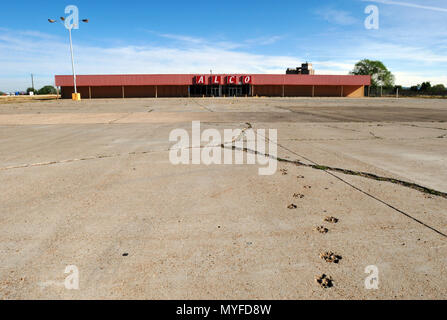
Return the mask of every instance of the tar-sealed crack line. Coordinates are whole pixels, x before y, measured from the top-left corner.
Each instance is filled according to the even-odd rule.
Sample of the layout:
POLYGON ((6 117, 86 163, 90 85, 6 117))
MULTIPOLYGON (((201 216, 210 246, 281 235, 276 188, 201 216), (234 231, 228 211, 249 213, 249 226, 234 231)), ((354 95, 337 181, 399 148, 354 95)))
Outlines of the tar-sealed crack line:
POLYGON ((320 165, 311 160, 299 155, 283 146, 277 143, 277 145, 315 164, 307 164, 297 160, 290 160, 258 152, 258 151, 245 148, 239 148, 235 146, 226 146, 222 143, 221 148, 231 148, 232 150, 236 150, 263 156, 282 162, 288 163, 323 171, 348 185, 354 189, 362 193, 401 214, 421 225, 433 231, 442 236, 447 238, 446 234, 427 224, 405 212, 367 192, 357 187, 333 173, 336 172, 348 175, 360 176, 377 181, 381 181, 388 182, 416 190, 420 192, 438 196, 447 199, 447 193, 442 192, 413 183, 397 179, 379 176, 374 174, 363 172, 320 165))

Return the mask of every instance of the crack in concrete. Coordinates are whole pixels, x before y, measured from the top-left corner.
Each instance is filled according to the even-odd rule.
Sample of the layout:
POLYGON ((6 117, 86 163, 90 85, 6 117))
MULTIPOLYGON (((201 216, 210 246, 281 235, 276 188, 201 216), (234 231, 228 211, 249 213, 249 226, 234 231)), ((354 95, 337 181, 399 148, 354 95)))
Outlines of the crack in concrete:
POLYGON ((424 140, 437 139, 447 137, 447 133, 445 135, 437 137, 431 136, 433 137, 428 137, 406 138, 390 138, 378 137, 378 135, 375 139, 374 137, 368 138, 330 138, 300 139, 296 138, 286 139, 281 139, 281 141, 299 141, 304 142, 337 141, 371 141, 381 139, 379 140, 390 141, 403 141, 424 140))
POLYGON ((425 126, 421 126, 413 124, 400 124, 403 126, 414 127, 419 128, 423 128, 436 130, 440 130, 447 131, 447 128, 433 127, 425 126))
POLYGON ((347 131, 349 131, 361 133, 361 131, 359 130, 348 128, 339 127, 332 125, 324 125, 329 128, 344 130, 347 131))
MULTIPOLYGON (((112 158, 133 155, 142 155, 151 153, 162 152, 168 152, 174 149, 170 148, 169 149, 155 150, 142 151, 138 152, 120 153, 108 155, 103 155, 91 156, 80 158, 69 159, 44 162, 18 165, 14 166, 2 167, 1 166, 0 171, 15 169, 35 167, 43 166, 47 166, 57 164, 70 163, 74 162, 83 161, 112 158)), ((245 131, 252 128, 251 124, 247 122, 247 127, 243 129, 239 136, 235 137, 232 141, 224 142, 224 144, 231 144, 238 140, 244 135, 245 131)), ((176 150, 187 150, 199 148, 201 149, 207 147, 220 147, 220 143, 219 145, 210 146, 190 147, 178 149, 176 150)), ((113 121, 120 120, 118 119, 113 121)))
MULTIPOLYGON (((323 171, 369 197, 377 201, 423 226, 446 238, 447 238, 446 234, 403 211, 371 194, 365 191, 336 175, 334 172, 350 175, 359 176, 377 181, 383 181, 399 185, 416 190, 420 192, 434 195, 445 198, 447 199, 447 193, 442 192, 416 184, 401 180, 392 178, 379 176, 374 174, 364 172, 338 168, 334 167, 322 166, 313 161, 290 150, 280 144, 276 143, 280 147, 314 164, 306 164, 298 160, 295 161, 273 156, 269 154, 260 153, 260 152, 246 148, 238 148, 235 146, 231 146, 231 149, 246 152, 248 152, 270 158, 278 161, 297 165, 323 171)), ((229 148, 222 144, 220 148, 229 148)), ((267 139, 272 142, 269 138, 263 137, 267 139)))
MULTIPOLYGON (((308 111, 300 110, 296 110, 290 109, 294 107, 282 107, 278 106, 275 108, 288 111, 292 113, 304 115, 309 115, 318 118, 323 118, 328 120, 330 120, 326 122, 332 122, 335 120, 341 120, 341 122, 363 122, 356 118, 345 116, 338 116, 332 113, 324 112, 325 111, 320 111, 320 113, 316 113, 308 111)), ((337 128, 340 129, 342 128, 337 128)))
MULTIPOLYGON (((233 145, 231 149, 236 150, 253 153, 257 155, 260 155, 274 159, 280 162, 284 162, 294 164, 300 166, 309 167, 314 169, 321 170, 327 173, 358 191, 385 205, 390 208, 423 226, 433 231, 442 236, 447 238, 447 235, 405 212, 371 194, 357 187, 345 180, 339 177, 332 172, 331 171, 337 172, 349 175, 357 175, 377 181, 384 181, 400 185, 422 192, 442 197, 447 199, 447 194, 439 191, 416 184, 396 179, 378 176, 373 174, 337 168, 306 164, 301 162, 298 160, 295 161, 272 156, 268 154, 263 154, 253 150, 245 148, 238 148, 233 145)), ((229 148, 222 145, 221 148, 229 148)))
MULTIPOLYGON (((302 162, 298 160, 291 160, 279 157, 276 157, 269 154, 260 153, 260 152, 246 148, 238 148, 235 146, 230 147, 234 150, 242 151, 259 155, 266 157, 282 162, 293 164, 300 166, 307 167, 323 171, 330 171, 342 173, 348 175, 359 176, 377 181, 388 182, 399 185, 416 190, 420 192, 438 196, 442 197, 447 199, 447 193, 439 191, 417 184, 401 180, 388 177, 379 176, 371 173, 340 168, 327 166, 316 164, 307 164, 302 162)), ((228 148, 223 143, 221 148, 228 148)))
POLYGON ((375 139, 382 139, 382 138, 376 135, 372 132, 369 132, 370 135, 375 139))
MULTIPOLYGON (((324 171, 333 171, 342 173, 348 175, 353 175, 360 176, 378 181, 388 182, 401 185, 421 192, 430 194, 442 197, 447 199, 447 193, 439 191, 417 184, 398 179, 387 177, 379 176, 371 173, 340 168, 321 165, 314 161, 306 157, 295 152, 284 146, 279 143, 276 143, 265 137, 264 138, 266 139, 287 151, 295 155, 304 159, 313 164, 307 164, 302 162, 298 160, 290 160, 277 157, 273 157, 280 162, 287 162, 302 166, 310 167, 324 171)), ((267 157, 272 157, 271 155, 267 154, 261 154, 262 156, 267 157)), ((253 152, 258 152, 256 151, 250 150, 253 152)))
MULTIPOLYGON (((387 182, 413 189, 420 192, 437 196, 447 199, 447 193, 439 191, 417 184, 397 179, 375 175, 371 173, 340 168, 320 165, 313 161, 277 143, 276 144, 282 148, 314 164, 307 164, 297 160, 290 160, 246 148, 238 148, 232 144, 242 138, 247 130, 253 128, 250 122, 246 122, 247 127, 242 130, 241 134, 230 142, 225 142, 220 145, 210 146, 213 147, 220 147, 223 149, 228 148, 258 155, 276 160, 282 162, 310 168, 322 171, 327 173, 358 191, 383 204, 429 229, 447 238, 447 235, 416 218, 369 193, 355 186, 342 178, 337 176, 334 172, 349 175, 358 176, 377 181, 387 182), (225 145, 232 143, 230 147, 225 145)), ((166 150, 155 150, 136 152, 123 153, 110 155, 103 155, 93 156, 76 159, 61 160, 14 166, 0 168, 0 171, 14 169, 44 166, 82 161, 119 157, 129 155, 141 155, 158 152, 165 152, 173 150, 170 148, 166 150)), ((204 148, 204 146, 198 147, 189 147, 183 149, 204 148)), ((268 138, 264 137, 270 141, 268 138)))
MULTIPOLYGON (((446 193, 417 184, 402 180, 376 175, 371 173, 321 165, 303 156, 298 154, 287 148, 277 143, 278 146, 314 164, 307 164, 297 160, 291 160, 273 156, 269 154, 264 154, 257 151, 246 148, 238 148, 234 146, 229 147, 235 150, 244 151, 271 158, 280 162, 284 162, 315 169, 323 171, 329 171, 342 173, 348 175, 359 176, 377 181, 388 182, 416 190, 423 193, 439 196, 447 199, 447 193, 446 193)), ((152 150, 137 152, 122 153, 107 155, 88 156, 87 157, 53 161, 25 164, 5 167, 1 167, 0 171, 15 169, 44 166, 82 161, 120 157, 128 155, 141 155, 158 152, 165 152, 173 150, 170 148, 168 149, 156 150, 152 150)), ((210 147, 230 148, 225 145, 232 144, 240 139, 244 136, 246 131, 253 128, 252 123, 246 122, 247 127, 243 129, 240 135, 232 139, 232 141, 225 142, 219 145, 210 146, 190 147, 184 149, 188 149, 210 147)))
POLYGON ((134 113, 129 113, 125 115, 117 118, 118 119, 113 120, 108 122, 108 124, 112 124, 116 123, 116 122, 121 120, 133 114, 134 113))
POLYGON ((421 225, 425 227, 446 238, 447 238, 447 235, 444 233, 429 225, 418 219, 388 203, 365 191, 357 187, 343 179, 331 172, 326 172, 332 176, 348 185, 354 189, 360 192, 377 201, 390 208, 403 215, 421 225))
POLYGON ((215 111, 202 104, 197 101, 195 100, 197 99, 192 99, 192 101, 196 103, 200 107, 212 113, 215 111))
POLYGON ((108 155, 89 156, 87 157, 70 159, 53 161, 43 162, 37 163, 25 164, 13 166, 4 167, 0 168, 0 171, 10 170, 15 169, 35 167, 43 166, 47 166, 57 164, 69 163, 83 161, 102 159, 112 158, 125 156, 130 155, 137 155, 153 153, 158 152, 165 152, 170 150, 151 150, 149 151, 133 152, 108 155))

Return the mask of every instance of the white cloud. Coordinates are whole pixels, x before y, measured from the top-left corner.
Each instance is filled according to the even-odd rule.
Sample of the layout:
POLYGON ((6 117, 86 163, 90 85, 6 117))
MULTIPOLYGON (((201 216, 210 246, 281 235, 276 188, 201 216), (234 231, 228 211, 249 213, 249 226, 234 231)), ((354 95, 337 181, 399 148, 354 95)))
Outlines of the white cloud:
MULTIPOLYGON (((88 74, 201 73, 207 73, 212 69, 214 73, 284 73, 286 68, 299 66, 305 59, 300 56, 264 54, 254 53, 246 47, 247 43, 270 43, 280 40, 275 36, 256 39, 248 39, 240 43, 222 42, 211 43, 205 39, 186 36, 168 35, 174 39, 174 44, 168 45, 118 46, 107 48, 89 45, 78 45, 76 32, 74 38, 74 45, 77 74, 88 74), (177 41, 181 41, 183 45, 178 45, 177 41)), ((35 74, 36 87, 54 83, 54 74, 71 74, 70 56, 67 39, 37 32, 15 31, 0 28, 0 90, 5 91, 23 90, 30 85, 30 73, 35 74)), ((447 61, 446 55, 435 53, 428 48, 367 40, 363 42, 354 41, 356 46, 325 48, 321 46, 317 50, 328 53, 326 58, 311 59, 318 74, 347 74, 358 60, 365 58, 382 59, 396 76, 397 83, 407 86, 426 81, 447 84, 444 65, 447 61), (420 69, 421 63, 431 68, 420 69), (405 64, 411 66, 406 69, 405 64)))
POLYGON ((404 45, 396 43, 375 41, 365 41, 355 48, 353 48, 353 52, 358 53, 372 53, 379 59, 386 59, 402 61, 411 61, 416 63, 420 63, 436 65, 447 63, 447 56, 441 53, 437 53, 427 47, 423 47, 404 45))
POLYGON ((180 41, 189 43, 190 44, 201 44, 205 42, 205 40, 201 38, 194 37, 182 35, 172 34, 163 33, 159 33, 152 31, 147 31, 154 34, 160 37, 168 39, 180 41))
POLYGON ((408 7, 420 9, 428 10, 447 13, 447 8, 436 7, 423 5, 412 3, 399 1, 383 0, 363 0, 361 1, 368 2, 372 2, 377 3, 390 5, 394 5, 408 7))
POLYGON ((217 40, 212 41, 202 38, 185 35, 178 34, 160 33, 155 31, 149 30, 144 30, 144 31, 159 37, 166 39, 177 41, 189 46, 219 46, 217 47, 228 49, 245 48, 257 46, 265 46, 273 44, 285 38, 283 36, 275 35, 251 38, 244 40, 240 42, 236 42, 224 40, 217 40))
POLYGON ((358 22, 356 18, 351 15, 351 13, 346 11, 337 9, 329 8, 323 8, 321 9, 320 9, 315 12, 318 16, 327 21, 331 23, 335 23, 336 24, 345 26, 354 24, 358 22))
POLYGON ((426 74, 420 73, 411 73, 403 71, 396 71, 392 73, 395 75, 396 79, 396 83, 405 87, 409 87, 427 81, 431 82, 432 85, 441 84, 447 84, 447 76, 439 75, 435 76, 431 76, 426 74))
MULTIPOLYGON (((109 48, 85 45, 78 45, 74 33, 74 49, 77 74, 98 74, 190 73, 208 73, 211 69, 216 73, 284 73, 287 67, 296 66, 301 62, 301 57, 256 54, 237 50, 230 43, 222 42, 212 45, 205 41, 197 38, 164 34, 164 36, 186 43, 181 46, 120 46, 109 48)), ((50 39, 44 34, 11 31, 3 29, 0 33, 0 63, 2 67, 0 81, 0 90, 7 91, 23 90, 30 85, 30 73, 34 73, 36 77, 36 87, 54 83, 54 74, 71 74, 71 68, 69 50, 66 39, 50 39)), ((264 42, 272 42, 276 39, 263 38, 264 42)))
POLYGON ((270 45, 275 43, 284 38, 284 36, 268 36, 264 37, 261 37, 248 39, 244 41, 246 44, 251 45, 270 45))

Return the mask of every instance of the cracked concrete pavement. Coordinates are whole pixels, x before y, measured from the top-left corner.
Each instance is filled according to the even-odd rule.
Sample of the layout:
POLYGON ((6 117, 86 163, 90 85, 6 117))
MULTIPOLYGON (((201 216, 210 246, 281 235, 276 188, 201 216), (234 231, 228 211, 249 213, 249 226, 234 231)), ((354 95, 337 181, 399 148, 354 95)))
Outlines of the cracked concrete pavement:
POLYGON ((93 298, 146 299, 343 299, 428 298, 445 299, 447 292, 447 199, 393 183, 279 161, 277 174, 259 177, 257 165, 171 165, 168 156, 170 131, 175 128, 191 129, 191 121, 200 119, 203 128, 230 129, 246 127, 247 121, 255 128, 278 129, 278 157, 302 163, 363 172, 416 184, 443 193, 447 192, 447 100, 426 99, 336 99, 250 98, 244 99, 148 99, 20 102, 0 105, 0 299, 89 299, 93 298), (66 290, 63 285, 66 265, 77 265, 80 276, 80 290, 66 290), (379 268, 379 290, 365 290, 366 267, 372 265, 379 268), (336 265, 320 259, 320 252, 335 252, 344 258, 336 265), (333 279, 333 288, 322 289, 314 280, 325 273, 333 279), (336 225, 323 221, 328 215, 340 219, 336 225), (328 228, 326 235, 315 231, 319 225, 328 228), (292 203, 297 207, 293 210, 286 208, 292 203))

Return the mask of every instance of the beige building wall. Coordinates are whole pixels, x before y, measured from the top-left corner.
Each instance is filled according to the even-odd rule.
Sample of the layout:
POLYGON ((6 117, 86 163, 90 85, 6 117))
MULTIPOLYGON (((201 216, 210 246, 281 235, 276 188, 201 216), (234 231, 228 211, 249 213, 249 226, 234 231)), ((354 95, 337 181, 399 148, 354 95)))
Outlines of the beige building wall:
POLYGON ((345 97, 349 97, 358 98, 366 96, 364 94, 364 86, 344 86, 343 90, 344 94, 345 97))
POLYGON ((157 92, 157 97, 188 97, 188 86, 157 86, 156 90, 157 92))
POLYGON ((341 97, 342 95, 342 87, 340 86, 315 86, 315 96, 320 97, 341 97))
POLYGON ((306 96, 308 97, 312 96, 312 86, 284 86, 284 95, 288 97, 306 96))
POLYGON ((282 96, 282 86, 262 85, 256 85, 255 87, 254 85, 254 90, 253 92, 255 96, 282 96))
MULTIPOLYGON (((158 97, 188 97, 188 86, 124 86, 90 87, 82 86, 77 88, 82 99, 95 98, 123 98, 158 97)), ((264 85, 256 86, 253 86, 253 95, 262 96, 280 97, 284 95, 286 97, 294 97, 305 96, 310 97, 313 95, 316 97, 350 97, 357 98, 364 97, 364 86, 312 86, 308 85, 292 86, 288 85, 284 86, 280 85, 264 85)), ((62 87, 61 92, 61 97, 65 99, 71 99, 71 96, 74 91, 74 87, 62 87)))
POLYGON ((122 98, 123 94, 122 93, 122 86, 112 86, 108 87, 91 87, 91 92, 92 98, 122 98))
POLYGON ((155 97, 155 86, 126 86, 124 89, 125 97, 128 98, 134 98, 151 97, 155 97))
MULTIPOLYGON (((72 93, 74 93, 74 88, 73 86, 71 87, 61 87, 61 98, 64 99, 72 99, 72 93)), ((88 98, 89 96, 89 87, 77 87, 77 91, 81 94, 81 98, 84 99, 88 98)))

